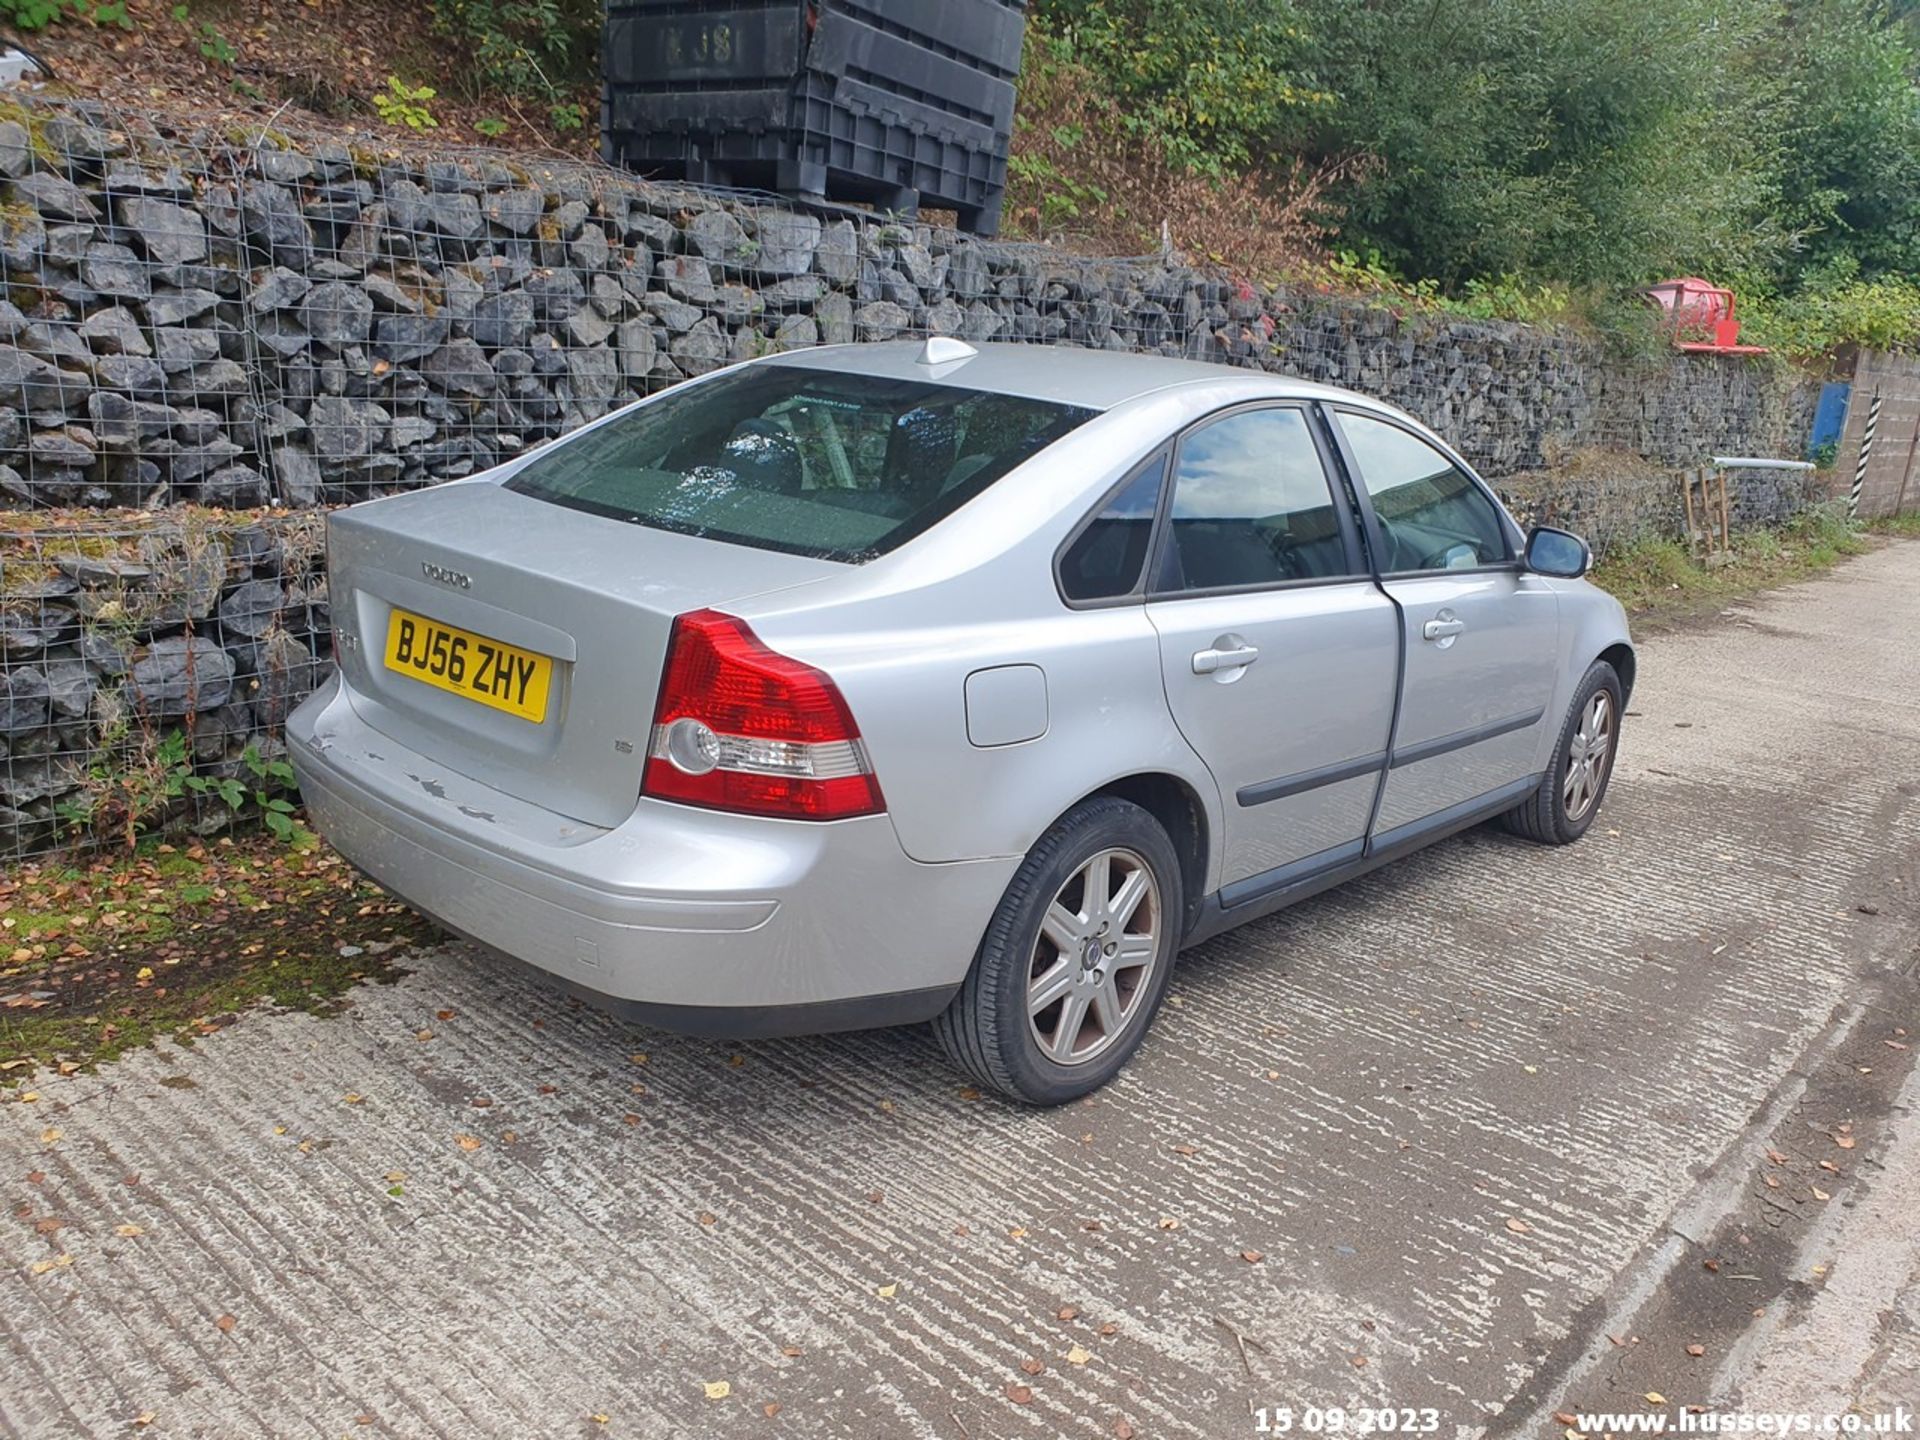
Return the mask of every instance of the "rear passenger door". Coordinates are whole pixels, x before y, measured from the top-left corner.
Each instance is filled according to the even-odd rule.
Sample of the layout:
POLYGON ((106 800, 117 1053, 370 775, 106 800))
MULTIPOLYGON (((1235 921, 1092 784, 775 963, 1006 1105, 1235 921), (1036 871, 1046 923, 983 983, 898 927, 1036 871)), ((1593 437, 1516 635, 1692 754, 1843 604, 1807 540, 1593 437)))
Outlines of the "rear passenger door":
POLYGON ((1489 491, 1455 461, 1414 431, 1383 416, 1343 408, 1334 414, 1347 461, 1368 512, 1365 519, 1385 589, 1400 605, 1404 620, 1405 672, 1392 755, 1372 840, 1376 848, 1414 837, 1422 820, 1495 804, 1505 792, 1529 788, 1551 697, 1558 642, 1558 599, 1550 587, 1525 571, 1519 560, 1519 536, 1489 491))
POLYGON ((1364 570, 1351 509, 1336 500, 1315 426, 1301 405, 1263 405, 1229 411, 1195 425, 1177 443, 1149 585, 1147 613, 1158 633, 1166 695, 1175 720, 1218 783, 1224 814, 1221 900, 1228 905, 1252 900, 1361 853, 1386 753, 1399 661, 1399 629, 1395 609, 1364 570))

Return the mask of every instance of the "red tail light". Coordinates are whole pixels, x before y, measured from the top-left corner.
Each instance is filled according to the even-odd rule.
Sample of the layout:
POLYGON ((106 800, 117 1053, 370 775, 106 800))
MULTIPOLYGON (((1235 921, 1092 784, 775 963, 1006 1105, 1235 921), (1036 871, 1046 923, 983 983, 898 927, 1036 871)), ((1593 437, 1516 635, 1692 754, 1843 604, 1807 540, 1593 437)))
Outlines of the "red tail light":
POLYGON ((881 812, 885 805, 859 732, 839 690, 823 672, 766 648, 741 619, 704 609, 676 618, 650 741, 642 790, 647 796, 723 810, 800 819, 838 819, 881 812))

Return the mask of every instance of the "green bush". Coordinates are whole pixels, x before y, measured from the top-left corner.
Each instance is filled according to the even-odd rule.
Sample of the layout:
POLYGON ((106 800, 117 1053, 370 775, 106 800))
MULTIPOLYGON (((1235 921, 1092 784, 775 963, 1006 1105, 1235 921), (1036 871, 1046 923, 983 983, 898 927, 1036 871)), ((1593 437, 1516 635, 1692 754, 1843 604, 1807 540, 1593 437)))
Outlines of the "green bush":
POLYGON ((468 84, 475 97, 490 91, 552 100, 597 75, 602 16, 598 0, 431 0, 434 30, 452 39, 465 55, 468 84))

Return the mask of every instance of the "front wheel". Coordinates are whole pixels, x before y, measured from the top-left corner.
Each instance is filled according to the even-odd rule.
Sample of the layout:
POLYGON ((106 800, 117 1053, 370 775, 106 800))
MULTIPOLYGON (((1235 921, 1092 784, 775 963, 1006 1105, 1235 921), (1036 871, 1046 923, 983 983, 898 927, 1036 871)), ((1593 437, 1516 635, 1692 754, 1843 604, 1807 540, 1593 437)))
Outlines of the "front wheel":
POLYGON ((1567 844, 1582 837, 1593 823, 1606 792, 1616 753, 1623 707, 1621 684, 1613 666, 1605 661, 1595 661, 1581 681, 1560 732, 1553 760, 1538 790, 1502 818, 1508 830, 1542 844, 1567 844))
POLYGON ((1099 797, 1075 808, 1053 826, 1024 860, 991 920, 964 985, 933 1028, 947 1054, 977 1081, 1016 1099, 1042 1105, 1061 1104, 1089 1093, 1114 1076, 1138 1046, 1167 988, 1184 912, 1178 857, 1165 831, 1146 810, 1117 797, 1099 797))

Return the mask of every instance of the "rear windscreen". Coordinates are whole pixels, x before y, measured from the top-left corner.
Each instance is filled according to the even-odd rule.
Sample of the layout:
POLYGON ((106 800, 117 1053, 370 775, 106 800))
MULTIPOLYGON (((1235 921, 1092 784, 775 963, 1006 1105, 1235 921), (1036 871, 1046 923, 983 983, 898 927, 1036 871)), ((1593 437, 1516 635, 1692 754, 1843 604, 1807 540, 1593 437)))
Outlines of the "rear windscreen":
POLYGON ((508 490, 632 523, 756 547, 855 563, 885 552, 932 526, 1026 459, 1093 416, 1094 411, 1052 402, 913 380, 882 378, 777 364, 750 367, 663 395, 539 455, 507 482, 508 490))

